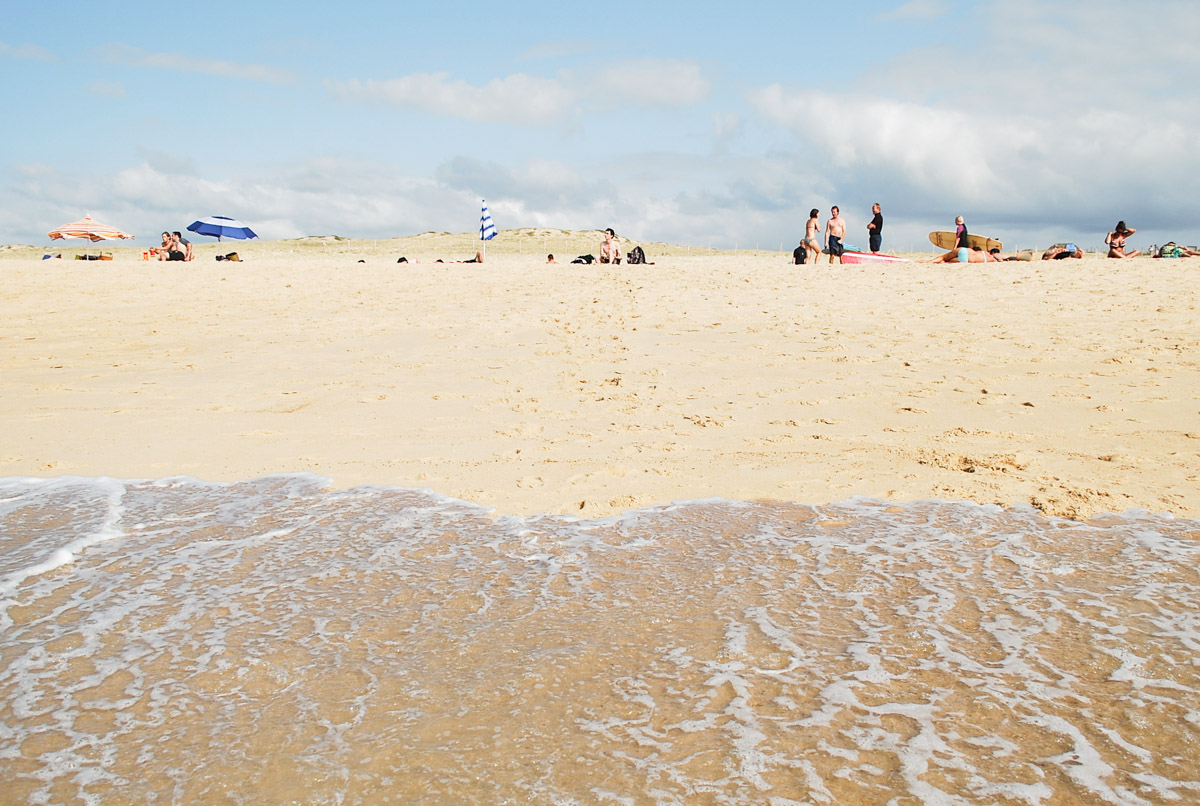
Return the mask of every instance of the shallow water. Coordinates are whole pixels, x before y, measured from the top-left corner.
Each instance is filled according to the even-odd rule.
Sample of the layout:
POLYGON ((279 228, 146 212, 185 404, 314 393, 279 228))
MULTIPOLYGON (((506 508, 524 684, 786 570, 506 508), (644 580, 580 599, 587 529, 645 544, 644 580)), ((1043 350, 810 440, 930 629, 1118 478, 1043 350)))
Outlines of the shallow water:
POLYGON ((589 522, 562 517, 494 518, 485 509, 420 490, 372 487, 329 492, 318 477, 301 474, 221 486, 188 479, 124 482, 108 479, 0 479, 0 799, 9 803, 144 803, 945 804, 1192 803, 1200 795, 1200 523, 1134 512, 1082 523, 1046 519, 1035 511, 935 501, 897 505, 861 499, 820 507, 770 502, 696 501, 589 522))

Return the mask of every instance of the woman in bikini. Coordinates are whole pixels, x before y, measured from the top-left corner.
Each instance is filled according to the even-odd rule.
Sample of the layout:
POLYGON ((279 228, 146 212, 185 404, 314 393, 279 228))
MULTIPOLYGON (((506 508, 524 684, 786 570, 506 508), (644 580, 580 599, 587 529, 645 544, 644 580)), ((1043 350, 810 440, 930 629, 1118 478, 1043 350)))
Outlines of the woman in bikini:
POLYGON ((1134 257, 1140 255, 1140 250, 1126 251, 1124 247, 1126 238, 1135 233, 1136 229, 1128 228, 1123 220, 1118 222, 1114 230, 1106 236, 1105 241, 1109 246, 1108 257, 1121 259, 1134 257))
POLYGON ((819 214, 819 210, 815 208, 810 211, 810 216, 806 223, 805 235, 801 243, 804 246, 806 254, 806 263, 810 265, 815 265, 817 259, 821 253, 821 245, 818 239, 818 234, 820 233, 819 214))

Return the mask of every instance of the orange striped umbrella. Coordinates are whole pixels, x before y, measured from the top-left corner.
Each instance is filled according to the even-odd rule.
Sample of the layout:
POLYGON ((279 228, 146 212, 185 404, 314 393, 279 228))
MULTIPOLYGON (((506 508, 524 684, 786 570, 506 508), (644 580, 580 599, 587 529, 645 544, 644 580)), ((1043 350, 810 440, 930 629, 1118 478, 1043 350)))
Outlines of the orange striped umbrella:
POLYGON ((133 235, 128 234, 113 227, 96 221, 89 216, 85 216, 82 220, 64 225, 48 233, 50 239, 79 238, 85 238, 93 242, 112 239, 134 239, 133 235))

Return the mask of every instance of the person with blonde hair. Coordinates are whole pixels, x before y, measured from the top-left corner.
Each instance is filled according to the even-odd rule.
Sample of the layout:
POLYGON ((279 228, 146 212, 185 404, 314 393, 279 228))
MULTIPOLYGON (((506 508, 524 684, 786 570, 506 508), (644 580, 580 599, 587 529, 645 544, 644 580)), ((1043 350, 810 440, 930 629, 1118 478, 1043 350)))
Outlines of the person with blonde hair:
POLYGON ((956 227, 955 234, 956 239, 955 244, 955 249, 964 248, 969 248, 968 239, 968 231, 963 216, 959 215, 955 220, 956 227))

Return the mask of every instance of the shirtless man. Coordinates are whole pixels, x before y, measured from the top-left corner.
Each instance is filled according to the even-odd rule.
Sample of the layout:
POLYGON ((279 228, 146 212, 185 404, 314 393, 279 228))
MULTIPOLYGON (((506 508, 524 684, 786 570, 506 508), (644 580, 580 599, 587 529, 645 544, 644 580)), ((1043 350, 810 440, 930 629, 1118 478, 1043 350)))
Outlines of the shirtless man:
POLYGON ((804 247, 806 251, 806 264, 815 265, 822 249, 818 240, 818 233, 820 232, 819 215, 819 210, 815 208, 810 211, 810 216, 806 223, 805 230, 805 236, 801 243, 804 247))
POLYGON ((827 224, 825 233, 826 241, 826 249, 829 255, 829 263, 832 264, 834 257, 837 257, 839 264, 842 263, 842 255, 844 248, 842 244, 845 234, 845 223, 840 217, 840 212, 838 206, 832 206, 831 211, 831 217, 827 224))
POLYGON ((175 242, 179 251, 183 251, 185 256, 184 261, 190 261, 194 259, 194 254, 192 244, 188 240, 183 237, 179 231, 174 231, 173 234, 175 242))
POLYGON ((604 240, 600 248, 599 263, 620 264, 620 251, 617 243, 615 240, 615 231, 611 228, 607 228, 605 232, 604 240))

